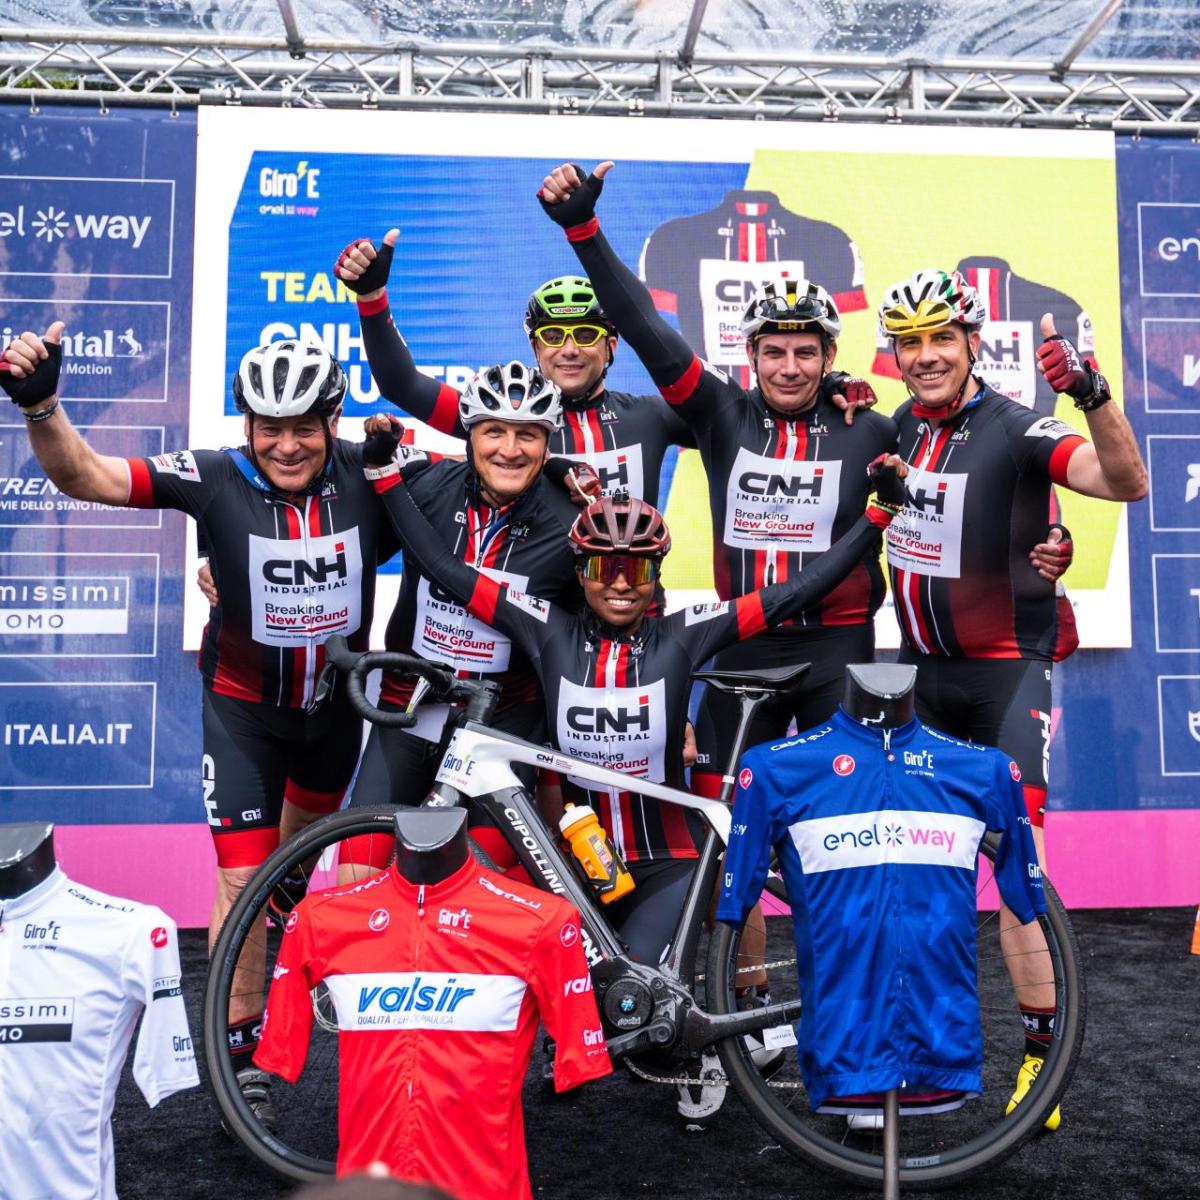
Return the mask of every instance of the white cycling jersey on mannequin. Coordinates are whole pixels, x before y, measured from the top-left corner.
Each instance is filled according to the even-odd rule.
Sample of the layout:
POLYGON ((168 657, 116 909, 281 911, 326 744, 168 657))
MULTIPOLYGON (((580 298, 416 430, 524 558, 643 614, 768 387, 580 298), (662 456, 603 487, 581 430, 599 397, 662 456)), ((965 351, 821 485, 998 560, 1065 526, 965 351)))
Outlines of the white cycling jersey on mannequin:
POLYGON ((0 1197, 11 1200, 116 1200, 111 1118, 116 1089, 137 1020, 144 1013, 134 1057, 133 1076, 151 1107, 175 1092, 199 1084, 182 992, 176 926, 159 908, 113 897, 71 881, 59 868, 40 884, 17 898, 0 901, 0 1197))

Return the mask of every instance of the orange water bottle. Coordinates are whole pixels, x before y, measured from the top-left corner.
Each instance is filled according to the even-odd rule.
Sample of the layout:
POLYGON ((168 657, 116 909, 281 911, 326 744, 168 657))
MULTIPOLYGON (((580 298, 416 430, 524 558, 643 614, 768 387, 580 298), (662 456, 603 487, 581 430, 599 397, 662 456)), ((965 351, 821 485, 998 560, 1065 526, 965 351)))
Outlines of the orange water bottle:
POLYGON ((625 864, 610 841, 595 812, 589 805, 568 805, 559 822, 560 832, 570 847, 603 903, 611 903, 633 890, 635 883, 625 864))

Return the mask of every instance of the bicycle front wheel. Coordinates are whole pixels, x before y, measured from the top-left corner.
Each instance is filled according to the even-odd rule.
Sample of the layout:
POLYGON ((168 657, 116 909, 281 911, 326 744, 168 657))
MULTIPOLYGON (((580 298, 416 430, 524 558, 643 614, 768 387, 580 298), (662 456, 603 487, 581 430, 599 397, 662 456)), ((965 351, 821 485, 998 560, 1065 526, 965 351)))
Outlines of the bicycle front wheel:
MULTIPOLYGON (((978 992, 984 1044, 983 1095, 950 1112, 903 1117, 900 1126, 901 1184, 907 1187, 934 1188, 960 1183, 1011 1154, 1038 1132, 1068 1086, 1082 1042, 1085 1022, 1084 982, 1077 943, 1065 909, 1048 880, 1044 880, 1048 913, 1039 919, 1048 947, 1046 982, 1053 982, 1055 995, 1055 1032, 1040 1073, 1011 1117, 1003 1114, 1023 1057, 1024 1032, 999 936, 999 911, 979 911, 977 941, 978 992)), ((788 1150, 824 1169, 857 1182, 881 1183, 883 1179, 883 1133, 850 1133, 845 1117, 812 1113, 794 1049, 784 1051, 783 1067, 768 1082, 755 1066, 744 1038, 722 1040, 716 1047, 729 1080, 757 1120, 788 1150)), ((767 973, 772 1003, 800 999, 792 921, 782 880, 772 875, 767 890, 779 914, 767 917, 767 973)), ((719 924, 710 943, 707 998, 710 1012, 735 1012, 739 932, 719 924)), ((990 890, 996 842, 989 836, 980 849, 979 886, 990 890)))
POLYGON ((314 1023, 306 1065, 295 1086, 275 1077, 269 1090, 279 1125, 273 1134, 259 1122, 242 1096, 227 1047, 230 1003, 243 1012, 261 1011, 272 976, 282 935, 283 916, 269 915, 268 905, 286 876, 303 876, 310 891, 366 877, 395 854, 394 808, 355 808, 318 820, 282 845, 261 866, 233 906, 213 949, 204 999, 204 1044, 210 1084, 227 1128, 257 1158, 282 1175, 309 1183, 332 1175, 337 1155, 338 1054, 336 1013, 323 985, 313 990, 314 1023))

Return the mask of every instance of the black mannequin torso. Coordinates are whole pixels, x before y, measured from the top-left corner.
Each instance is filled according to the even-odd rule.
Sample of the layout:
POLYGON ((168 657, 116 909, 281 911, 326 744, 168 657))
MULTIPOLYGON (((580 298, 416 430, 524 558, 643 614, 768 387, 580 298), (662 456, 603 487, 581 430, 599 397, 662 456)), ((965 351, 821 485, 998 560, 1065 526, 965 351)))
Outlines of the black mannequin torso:
POLYGON ((884 728, 896 728, 912 720, 914 713, 914 691, 918 669, 914 665, 873 663, 869 664, 852 664, 848 665, 843 707, 849 716, 865 725, 884 728))
POLYGON ((460 808, 437 809, 402 809, 396 812, 394 822, 397 850, 396 866, 400 875, 410 883, 420 885, 435 884, 449 877, 462 867, 469 857, 466 812, 460 808))
POLYGON ((25 894, 49 877, 56 865, 53 841, 53 824, 34 822, 0 827, 0 899, 10 899, 25 894))

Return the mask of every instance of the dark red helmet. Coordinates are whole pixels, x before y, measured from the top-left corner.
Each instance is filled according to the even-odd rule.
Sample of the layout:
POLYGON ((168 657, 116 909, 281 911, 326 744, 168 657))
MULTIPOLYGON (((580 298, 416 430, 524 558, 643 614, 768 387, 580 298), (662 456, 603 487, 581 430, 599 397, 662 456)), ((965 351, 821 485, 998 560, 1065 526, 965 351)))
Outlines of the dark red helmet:
POLYGON ((670 535, 662 514, 642 499, 602 497, 589 505, 576 519, 569 533, 569 539, 576 554, 581 556, 623 553, 661 558, 667 554, 671 545, 670 535))

